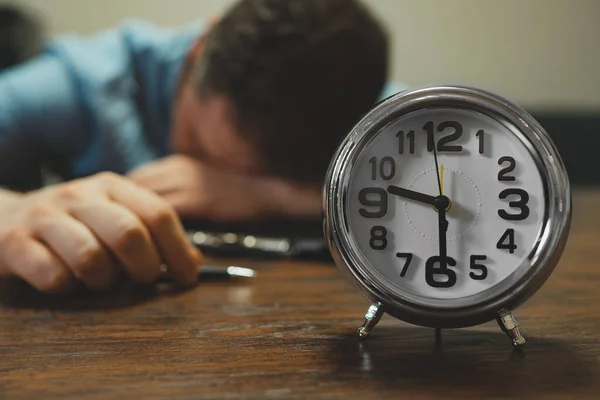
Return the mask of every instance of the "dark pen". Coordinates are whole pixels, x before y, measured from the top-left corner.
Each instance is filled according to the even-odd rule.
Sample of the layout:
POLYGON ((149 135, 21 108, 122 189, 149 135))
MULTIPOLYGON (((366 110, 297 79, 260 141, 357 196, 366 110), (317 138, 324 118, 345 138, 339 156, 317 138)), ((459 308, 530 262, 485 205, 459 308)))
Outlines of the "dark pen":
MULTIPOLYGON (((243 278, 252 278, 256 277, 256 273, 253 269, 236 266, 224 266, 204 265, 198 267, 198 279, 200 280, 204 278, 213 279, 226 279, 242 277, 243 278)), ((167 273, 167 267, 163 265, 161 268, 162 273, 159 278, 159 282, 170 282, 171 279, 167 273)))

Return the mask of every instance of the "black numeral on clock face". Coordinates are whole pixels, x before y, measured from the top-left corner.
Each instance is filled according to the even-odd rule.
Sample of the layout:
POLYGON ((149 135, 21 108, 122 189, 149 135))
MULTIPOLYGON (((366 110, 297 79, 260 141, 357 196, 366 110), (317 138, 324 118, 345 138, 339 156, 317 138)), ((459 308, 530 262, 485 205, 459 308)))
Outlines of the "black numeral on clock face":
MULTIPOLYGON (((451 288, 457 283, 457 276, 456 272, 448 267, 455 267, 457 264, 456 260, 451 257, 447 257, 447 267, 442 267, 440 262, 441 256, 433 256, 426 261, 425 270, 425 278, 426 282, 430 287, 439 288, 451 288)), ((489 273, 487 266, 482 263, 489 258, 484 255, 470 255, 469 267, 470 269, 469 276, 471 279, 479 281, 484 280, 488 277, 489 273)), ((408 264, 411 261, 408 261, 403 270, 404 275, 408 264)), ((401 252, 396 255, 400 257, 401 252)), ((412 260, 412 253, 410 257, 412 260)))
POLYGON ((401 155, 405 153, 405 136, 408 140, 408 152, 411 154, 415 154, 415 134, 414 130, 410 130, 406 135, 404 131, 399 131, 396 136, 398 137, 399 143, 399 154, 402 154, 401 155))
POLYGON ((516 162, 514 158, 509 156, 502 156, 498 161, 498 165, 502 166, 503 164, 508 163, 508 166, 501 169, 498 173, 498 181, 514 181, 517 179, 513 176, 506 175, 513 171, 516 167, 516 162))
POLYGON ((508 212, 502 209, 498 211, 498 215, 502 218, 506 220, 516 221, 521 220, 525 220, 530 214, 530 210, 527 204, 529 200, 529 194, 525 190, 518 188, 508 188, 499 193, 499 197, 502 201, 510 196, 517 196, 518 200, 509 201, 509 207, 519 209, 519 213, 517 214, 508 213, 508 212))
POLYGON ((359 190, 359 202, 367 208, 360 208, 358 213, 365 218, 382 218, 388 213, 388 193, 382 188, 369 187, 359 190))
POLYGON ((477 139, 478 137, 479 144, 479 148, 478 150, 479 154, 483 154, 485 150, 485 135, 484 130, 479 130, 476 134, 477 139))
POLYGON ((368 161, 371 165, 371 176, 372 180, 376 180, 379 175, 384 180, 390 180, 394 178, 396 173, 396 167, 394 159, 390 155, 382 158, 378 163, 378 157, 373 157, 368 161))
POLYGON ((370 247, 374 250, 382 250, 386 249, 388 244, 387 235, 387 229, 382 226, 374 226, 370 231, 371 236, 369 242, 370 247))
POLYGON ((405 263, 401 271, 400 276, 401 277, 405 277, 411 262, 413 258, 413 254, 411 253, 396 253, 396 257, 405 259, 405 263))
POLYGON ((508 228, 500 238, 496 244, 496 248, 502 250, 508 250, 510 254, 513 254, 517 248, 517 246, 515 243, 515 236, 514 238, 515 232, 513 228, 508 228))
POLYGON ((446 257, 446 267, 441 266, 441 256, 432 256, 426 261, 425 272, 425 280, 428 285, 435 288, 449 288, 455 286, 457 279, 457 274, 451 269, 447 266, 456 266, 456 261, 451 257, 446 257), (445 277, 445 279, 438 279, 439 275, 445 277))
MULTIPOLYGON (((458 121, 445 121, 440 123, 437 127, 437 132, 452 131, 449 135, 443 137, 437 140, 437 152, 462 152, 463 148, 459 145, 451 145, 449 144, 461 138, 463 133, 463 127, 458 121)), ((431 153, 433 150, 433 146, 436 141, 434 137, 434 121, 429 121, 423 126, 423 130, 427 133, 427 150, 431 153)))
POLYGON ((488 271, 487 267, 479 262, 487 260, 487 256, 483 255, 471 255, 470 260, 470 267, 471 271, 468 275, 474 280, 485 280, 488 275, 488 271))
MULTIPOLYGON (((526 190, 519 188, 509 188, 502 190, 499 194, 499 199, 504 200, 511 197, 508 206, 515 209, 518 209, 518 213, 510 212, 503 209, 498 210, 498 214, 502 219, 510 221, 519 221, 527 219, 531 213, 528 204, 530 198, 529 194, 526 190)), ((498 181, 512 182, 516 180, 515 176, 507 175, 516 169, 516 162, 514 158, 509 156, 504 156, 499 158, 498 165, 502 166, 505 165, 498 173, 498 181)), ((508 250, 510 254, 514 254, 517 247, 515 243, 515 229, 509 228, 502 234, 495 247, 500 250, 508 250)))

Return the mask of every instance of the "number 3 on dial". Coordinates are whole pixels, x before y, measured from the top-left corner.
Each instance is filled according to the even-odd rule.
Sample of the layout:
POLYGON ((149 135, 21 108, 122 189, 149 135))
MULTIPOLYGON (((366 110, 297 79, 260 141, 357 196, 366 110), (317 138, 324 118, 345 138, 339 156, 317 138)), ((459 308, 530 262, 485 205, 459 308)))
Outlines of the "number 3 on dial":
MULTIPOLYGON (((499 199, 504 200, 511 196, 513 199, 508 203, 509 207, 519 209, 520 213, 510 213, 502 209, 498 210, 498 215, 505 220, 516 221, 527 219, 530 213, 530 210, 528 206, 529 198, 529 194, 526 190, 519 188, 509 188, 502 190, 499 194, 499 199), (518 196, 518 201, 514 198, 518 196)), ((514 181, 517 179, 513 176, 507 176, 507 174, 515 170, 516 166, 516 162, 513 157, 504 156, 499 159, 498 164, 502 166, 504 163, 508 162, 509 166, 504 168, 498 173, 498 181, 514 181)))
MULTIPOLYGON (((509 207, 514 209, 518 209, 519 213, 510 213, 503 209, 498 209, 498 215, 503 219, 509 221, 519 221, 527 219, 531 213, 528 204, 530 198, 529 194, 526 190, 519 188, 508 188, 503 190, 499 194, 499 199, 504 200, 511 197, 508 203, 509 207)), ((508 166, 502 168, 498 174, 498 181, 505 182, 512 182, 516 181, 516 177, 507 175, 514 171, 517 165, 514 158, 509 156, 502 156, 498 161, 498 165, 502 166, 508 162, 508 166)), ((515 230, 509 227, 502 235, 496 244, 496 248, 502 250, 508 250, 510 254, 514 254, 517 247, 515 243, 515 230)))

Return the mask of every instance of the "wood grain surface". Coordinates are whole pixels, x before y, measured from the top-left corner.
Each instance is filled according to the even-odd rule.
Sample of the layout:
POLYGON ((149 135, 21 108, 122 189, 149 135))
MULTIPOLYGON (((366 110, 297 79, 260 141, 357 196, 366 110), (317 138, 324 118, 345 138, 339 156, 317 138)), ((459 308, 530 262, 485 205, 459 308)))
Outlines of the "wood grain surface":
POLYGON ((277 398, 300 399, 451 399, 510 398, 595 399, 600 396, 600 190, 575 192, 573 228, 563 259, 546 285, 528 302, 515 313, 529 342, 525 353, 516 353, 494 323, 466 329, 443 331, 442 345, 435 346, 433 330, 411 326, 386 315, 366 342, 359 342, 354 335, 369 304, 343 280, 333 265, 299 262, 231 260, 257 269, 260 275, 253 281, 203 282, 191 291, 176 293, 166 285, 144 290, 124 285, 115 292, 99 295, 82 293, 64 298, 41 295, 24 286, 5 283, 0 289, 0 399, 63 399, 199 399, 277 398))

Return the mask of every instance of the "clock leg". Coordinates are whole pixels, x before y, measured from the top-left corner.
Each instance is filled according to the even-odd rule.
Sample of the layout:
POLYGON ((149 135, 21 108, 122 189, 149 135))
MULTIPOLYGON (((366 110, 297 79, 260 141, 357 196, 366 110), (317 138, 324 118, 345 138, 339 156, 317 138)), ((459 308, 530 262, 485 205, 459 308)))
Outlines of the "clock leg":
POLYGON ((518 328, 518 324, 511 311, 506 310, 502 310, 498 312, 497 321, 501 328, 507 335, 511 340, 514 347, 519 349, 523 347, 526 342, 525 338, 521 335, 518 328))
POLYGON ((373 303, 369 308, 365 316, 365 320, 362 326, 358 330, 358 334, 359 338, 364 339, 368 337, 371 331, 377 324, 381 318, 384 312, 381 303, 373 303))

